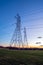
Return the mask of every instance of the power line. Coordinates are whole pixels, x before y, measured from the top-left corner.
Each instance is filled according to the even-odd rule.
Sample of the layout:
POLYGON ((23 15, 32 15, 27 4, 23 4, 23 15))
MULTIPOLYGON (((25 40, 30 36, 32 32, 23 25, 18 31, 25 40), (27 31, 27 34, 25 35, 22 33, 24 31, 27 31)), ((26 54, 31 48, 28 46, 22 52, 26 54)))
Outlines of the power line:
MULTIPOLYGON (((36 25, 29 25, 29 26, 34 26, 34 28, 31 27, 26 27, 26 29, 42 29, 43 27, 37 27, 38 25, 36 26, 36 25), (36 27, 35 26, 36 26, 36 27)), ((8 28, 10 31, 11 27, 10 28, 8 28)), ((23 27, 20 29, 23 30, 23 27)), ((43 24, 39 24, 39 25, 43 25, 43 24)), ((2 31, 4 31, 4 29, 2 31)), ((7 30, 5 29, 5 31, 7 30)))
MULTIPOLYGON (((30 15, 37 14, 37 13, 42 13, 43 12, 43 9, 38 9, 38 10, 31 10, 30 12, 32 12, 32 13, 28 14, 30 16, 30 15), (33 12, 32 11, 33 11, 33 12), (35 12, 34 12, 35 11, 35 12)), ((25 17, 27 14, 24 14, 25 17)))
POLYGON ((28 29, 39 29, 43 28, 43 27, 39 27, 33 28, 25 27, 28 29))

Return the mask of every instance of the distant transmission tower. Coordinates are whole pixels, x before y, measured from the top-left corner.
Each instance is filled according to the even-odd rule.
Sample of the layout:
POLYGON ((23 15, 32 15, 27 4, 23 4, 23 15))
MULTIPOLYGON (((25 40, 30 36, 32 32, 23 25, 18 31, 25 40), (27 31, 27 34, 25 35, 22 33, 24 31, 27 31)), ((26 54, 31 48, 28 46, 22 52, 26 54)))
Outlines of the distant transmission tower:
POLYGON ((28 47, 27 37, 26 28, 24 26, 24 44, 28 47))
POLYGON ((16 23, 16 27, 13 35, 11 41, 11 46, 13 43, 15 47, 18 43, 19 47, 20 47, 22 43, 22 47, 23 45, 21 32, 21 18, 18 13, 16 17, 17 22, 16 23))

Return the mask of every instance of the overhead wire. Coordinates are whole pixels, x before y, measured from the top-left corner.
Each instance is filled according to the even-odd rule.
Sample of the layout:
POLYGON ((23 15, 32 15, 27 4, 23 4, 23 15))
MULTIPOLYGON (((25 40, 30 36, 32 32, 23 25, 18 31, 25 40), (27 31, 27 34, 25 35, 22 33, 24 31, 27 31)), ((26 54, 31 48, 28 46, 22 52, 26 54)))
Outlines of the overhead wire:
MULTIPOLYGON (((28 14, 29 16, 34 14, 41 13, 43 12, 43 8, 41 8, 37 10, 33 10, 29 11, 32 12, 28 14), (35 12, 34 13, 34 11, 35 11, 35 12)), ((24 14, 25 17, 27 14, 24 14)))
MULTIPOLYGON (((43 11, 43 9, 39 10, 41 9, 36 10, 39 12, 37 12, 34 10, 33 10, 30 12, 34 11, 36 12, 34 12, 28 15, 30 15, 38 13, 42 13, 43 11), (41 10, 42 10, 42 11, 41 12, 41 10)), ((36 20, 43 19, 43 17, 39 17, 41 18, 31 19, 29 20, 36 20)), ((14 23, 10 25, 9 26, 10 29, 15 23, 14 23)), ((42 25, 43 25, 43 24, 38 24, 34 25, 31 25, 31 26, 42 25)), ((30 29, 37 29, 35 28, 27 28, 30 29)), ((2 30, 6 29, 6 27, 2 27, 4 28, 2 30)), ((39 28, 43 28, 43 27, 36 27, 39 28)), ((29 25, 29 26, 30 26, 30 25, 29 25)))

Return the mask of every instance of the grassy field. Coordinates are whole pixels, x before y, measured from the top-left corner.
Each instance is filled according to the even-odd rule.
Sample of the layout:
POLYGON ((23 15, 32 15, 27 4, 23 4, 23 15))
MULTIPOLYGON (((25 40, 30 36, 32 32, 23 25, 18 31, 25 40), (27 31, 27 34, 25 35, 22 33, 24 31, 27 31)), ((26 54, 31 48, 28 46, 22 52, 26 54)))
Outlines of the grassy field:
POLYGON ((43 65, 43 50, 10 50, 4 49, 0 49, 0 65, 43 65))

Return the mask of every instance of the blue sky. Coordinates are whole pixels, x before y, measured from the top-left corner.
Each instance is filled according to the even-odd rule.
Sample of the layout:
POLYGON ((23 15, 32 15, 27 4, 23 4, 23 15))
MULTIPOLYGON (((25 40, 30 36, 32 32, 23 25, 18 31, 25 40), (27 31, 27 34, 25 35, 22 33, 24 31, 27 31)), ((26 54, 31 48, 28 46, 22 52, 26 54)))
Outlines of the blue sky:
POLYGON ((5 45, 9 44, 10 41, 14 30, 16 25, 15 26, 16 21, 15 17, 18 12, 21 17, 21 20, 22 28, 25 26, 27 28, 27 32, 28 42, 29 44, 32 43, 30 44, 34 43, 34 44, 38 41, 42 42, 40 43, 43 44, 43 5, 43 0, 0 0, 0 45, 5 45), (39 36, 41 36, 42 38, 40 39, 36 38, 39 36))

